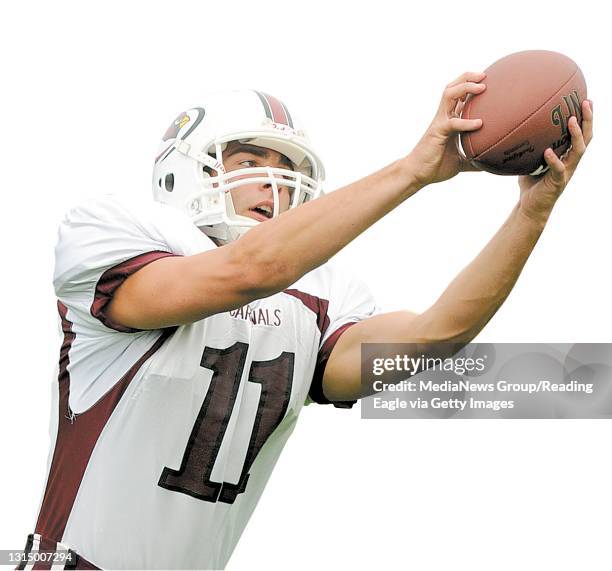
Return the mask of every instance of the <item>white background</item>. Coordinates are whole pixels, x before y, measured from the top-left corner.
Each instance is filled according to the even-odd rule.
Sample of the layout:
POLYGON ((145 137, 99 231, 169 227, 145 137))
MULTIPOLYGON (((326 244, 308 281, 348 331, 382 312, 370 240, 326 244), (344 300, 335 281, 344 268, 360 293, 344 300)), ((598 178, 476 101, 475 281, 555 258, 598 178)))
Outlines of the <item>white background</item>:
MULTIPOLYGON (((551 49, 569 54, 582 68, 596 112, 596 138, 551 219, 514 292, 479 337, 479 341, 608 342, 611 308, 609 265, 611 194, 606 137, 610 134, 609 21, 592 2, 488 2, 438 3, 241 1, 107 2, 14 2, 4 7, 0 35, 3 74, 1 115, 2 365, 0 548, 19 549, 33 529, 45 475, 51 372, 59 350, 55 303, 51 282, 56 227, 64 211, 82 197, 110 191, 148 195, 153 157, 162 133, 177 114, 212 89, 251 87, 276 95, 302 118, 327 165, 329 191, 362 176, 409 152, 431 120, 444 86, 465 70, 481 70, 505 54, 525 49, 551 49)), ((348 411, 311 405, 302 416, 230 564, 230 570, 383 569, 609 569, 609 515, 612 510, 612 426, 609 421, 361 421, 358 408, 348 411)), ((362 275, 385 308, 425 309, 476 254, 506 217, 518 197, 516 179, 471 172, 422 191, 339 254, 339 260, 362 275)))

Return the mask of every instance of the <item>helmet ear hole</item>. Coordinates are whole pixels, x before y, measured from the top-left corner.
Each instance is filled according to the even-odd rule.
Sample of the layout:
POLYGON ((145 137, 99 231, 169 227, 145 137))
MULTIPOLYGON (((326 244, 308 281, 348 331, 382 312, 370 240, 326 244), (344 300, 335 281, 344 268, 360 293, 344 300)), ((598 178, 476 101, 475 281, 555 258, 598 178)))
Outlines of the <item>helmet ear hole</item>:
POLYGON ((173 191, 174 185, 174 174, 170 173, 166 175, 164 180, 164 184, 166 191, 171 192, 173 191))
POLYGON ((162 180, 160 177, 158 180, 158 184, 159 188, 162 188, 162 180))

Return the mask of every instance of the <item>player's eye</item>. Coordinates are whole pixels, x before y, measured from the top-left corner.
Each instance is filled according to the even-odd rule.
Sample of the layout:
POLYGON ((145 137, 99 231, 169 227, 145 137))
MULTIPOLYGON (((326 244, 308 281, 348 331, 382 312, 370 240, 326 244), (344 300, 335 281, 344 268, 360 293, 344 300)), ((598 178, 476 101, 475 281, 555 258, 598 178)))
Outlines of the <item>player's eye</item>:
POLYGON ((246 168, 250 168, 258 166, 255 160, 244 160, 246 161, 242 161, 238 164, 241 166, 243 166, 246 168))

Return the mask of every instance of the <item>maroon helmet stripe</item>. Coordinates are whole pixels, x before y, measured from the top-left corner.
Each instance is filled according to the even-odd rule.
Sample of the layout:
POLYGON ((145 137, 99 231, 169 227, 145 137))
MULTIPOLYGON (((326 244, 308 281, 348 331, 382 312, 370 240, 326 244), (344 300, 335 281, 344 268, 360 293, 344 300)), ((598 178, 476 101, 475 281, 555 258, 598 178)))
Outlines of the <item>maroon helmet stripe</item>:
POLYGON ((162 156, 164 159, 168 155, 174 150, 174 142, 172 142, 155 158, 154 163, 156 163, 162 159, 162 156))
POLYGON ((269 95, 264 94, 269 102, 273 117, 273 121, 277 123, 284 124, 289 126, 289 118, 286 112, 283 104, 277 99, 269 95))
POLYGON ((256 93, 260 99, 267 117, 271 119, 276 123, 283 124, 293 128, 293 123, 290 115, 285 105, 279 100, 272 96, 262 92, 256 91, 256 93))
POLYGON ((267 98, 266 95, 261 92, 257 91, 255 91, 261 102, 263 107, 264 107, 264 111, 266 115, 269 119, 273 120, 272 112, 267 98))
POLYGON ((67 522, 92 453, 102 431, 129 384, 145 361, 153 355, 177 328, 171 328, 164 330, 156 342, 128 371, 112 388, 89 409, 78 415, 72 413, 69 406, 70 376, 68 369, 70 358, 70 349, 76 336, 72 329, 72 324, 67 318, 67 307, 58 300, 58 309, 61 317, 64 339, 60 353, 59 376, 59 412, 57 438, 44 496, 38 517, 35 532, 50 539, 61 542, 67 522))
POLYGON ((283 102, 279 100, 278 100, 283 109, 288 121, 288 123, 287 123, 289 127, 293 128, 293 124, 292 119, 287 108, 283 102))

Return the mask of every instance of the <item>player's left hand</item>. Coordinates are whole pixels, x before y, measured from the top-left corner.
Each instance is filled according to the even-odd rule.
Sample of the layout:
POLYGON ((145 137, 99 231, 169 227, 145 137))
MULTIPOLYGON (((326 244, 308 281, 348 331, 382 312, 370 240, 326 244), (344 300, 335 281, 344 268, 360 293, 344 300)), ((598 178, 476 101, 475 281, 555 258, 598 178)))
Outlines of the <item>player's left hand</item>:
POLYGON ((573 175, 593 136, 593 109, 591 101, 585 100, 582 104, 582 129, 573 115, 568 122, 568 127, 571 137, 571 148, 562 158, 557 157, 552 148, 545 149, 544 158, 550 169, 543 175, 537 176, 528 175, 519 177, 520 196, 519 209, 529 217, 540 222, 546 222, 552 209, 573 175))

